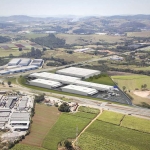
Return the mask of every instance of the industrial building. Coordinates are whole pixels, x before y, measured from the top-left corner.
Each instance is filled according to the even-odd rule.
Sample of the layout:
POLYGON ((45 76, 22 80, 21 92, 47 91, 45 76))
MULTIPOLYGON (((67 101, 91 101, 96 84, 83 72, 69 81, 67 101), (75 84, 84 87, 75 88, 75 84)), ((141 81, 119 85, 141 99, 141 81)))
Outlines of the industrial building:
POLYGON ((91 77, 95 75, 99 75, 101 72, 97 70, 88 69, 82 68, 73 67, 69 67, 69 68, 62 69, 57 71, 56 73, 60 74, 65 75, 76 77, 84 79, 91 77))
POLYGON ((31 65, 35 65, 36 66, 41 67, 44 61, 42 60, 44 59, 34 59, 31 64, 31 65))
POLYGON ((30 85, 32 85, 36 86, 50 89, 60 87, 62 84, 59 82, 49 80, 41 79, 36 79, 31 81, 30 80, 30 85))
POLYGON ((33 65, 30 66, 20 67, 13 69, 8 70, 11 72, 9 73, 16 73, 28 71, 38 69, 38 67, 36 66, 31 66, 33 65))
POLYGON ((13 108, 15 104, 16 100, 17 102, 17 97, 8 97, 8 100, 6 104, 6 108, 13 108))
POLYGON ((23 66, 28 66, 30 64, 31 60, 32 59, 24 58, 23 60, 22 58, 18 65, 23 66))
POLYGON ((72 83, 72 84, 86 87, 93 88, 99 91, 113 91, 114 89, 114 87, 112 86, 101 84, 89 82, 78 80, 72 83))
POLYGON ((26 112, 15 112, 13 113, 12 114, 10 120, 10 124, 12 125, 14 130, 27 130, 29 128, 30 120, 30 114, 26 112))
POLYGON ((71 93, 83 95, 88 96, 89 95, 93 95, 97 93, 98 93, 98 91, 94 89, 81 86, 73 85, 68 85, 66 86, 61 88, 62 90, 62 91, 71 93))
POLYGON ((20 111, 25 110, 27 108, 28 98, 27 97, 23 97, 21 100, 17 109, 20 111))
POLYGON ((12 59, 8 64, 8 66, 14 66, 19 64, 21 60, 20 58, 14 58, 16 59, 12 59))
POLYGON ((1 70, 0 73, 0 75, 5 75, 10 74, 10 71, 5 70, 1 70))
POLYGON ((39 78, 40 79, 44 79, 51 80, 63 83, 64 84, 69 84, 76 81, 76 80, 80 80, 80 78, 68 76, 62 75, 51 73, 46 72, 42 72, 40 73, 34 73, 29 75, 29 77, 39 78))
MULTIPOLYGON (((70 84, 82 86, 86 87, 93 88, 99 91, 113 91, 114 89, 114 87, 112 86, 106 85, 95 83, 83 81, 79 78, 73 77, 62 75, 50 73, 44 72, 40 73, 34 73, 28 76, 31 77, 32 77, 40 79, 44 79, 56 81, 61 82, 63 84, 70 84)), ((39 82, 38 85, 35 86, 40 86, 40 84, 39 82)))

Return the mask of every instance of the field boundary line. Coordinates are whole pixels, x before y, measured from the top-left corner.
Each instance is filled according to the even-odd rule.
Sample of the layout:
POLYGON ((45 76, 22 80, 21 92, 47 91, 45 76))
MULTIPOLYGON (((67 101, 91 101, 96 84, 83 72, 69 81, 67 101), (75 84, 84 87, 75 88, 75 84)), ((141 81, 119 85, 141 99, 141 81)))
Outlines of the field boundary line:
POLYGON ((102 114, 103 110, 104 109, 100 109, 100 111, 96 117, 90 121, 90 122, 80 133, 75 139, 72 144, 73 146, 74 148, 75 146, 75 144, 78 139, 81 135, 82 134, 83 134, 88 127, 102 114))

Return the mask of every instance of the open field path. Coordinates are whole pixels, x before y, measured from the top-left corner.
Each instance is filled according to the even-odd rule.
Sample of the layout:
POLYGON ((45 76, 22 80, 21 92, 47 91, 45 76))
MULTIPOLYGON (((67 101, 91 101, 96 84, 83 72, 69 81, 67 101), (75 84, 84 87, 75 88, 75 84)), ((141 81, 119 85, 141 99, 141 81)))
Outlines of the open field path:
POLYGON ((73 142, 72 144, 75 149, 75 144, 79 138, 85 131, 88 127, 89 128, 90 125, 102 114, 103 110, 104 109, 100 109, 100 111, 98 115, 92 120, 91 121, 82 131, 76 138, 73 142))

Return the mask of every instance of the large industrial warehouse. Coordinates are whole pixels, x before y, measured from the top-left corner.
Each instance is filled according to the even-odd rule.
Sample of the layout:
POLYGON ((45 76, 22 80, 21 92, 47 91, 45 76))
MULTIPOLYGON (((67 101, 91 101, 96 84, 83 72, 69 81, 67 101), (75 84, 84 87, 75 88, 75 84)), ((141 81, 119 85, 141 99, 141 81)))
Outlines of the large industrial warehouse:
MULTIPOLYGON (((44 79, 51 80, 55 81, 60 82, 63 84, 69 84, 81 86, 92 88, 93 88, 100 91, 113 91, 114 89, 114 87, 112 86, 100 84, 94 83, 84 81, 83 82, 80 78, 68 76, 56 74, 46 72, 43 72, 39 73, 34 73, 29 75, 29 77, 32 77, 40 79, 44 79)), ((37 86, 40 84, 36 85, 37 86)))
POLYGON ((62 91, 71 93, 83 95, 88 96, 89 95, 93 95, 97 93, 98 93, 98 91, 94 89, 81 86, 73 85, 68 85, 66 86, 61 88, 62 90, 62 91))
POLYGON ((65 75, 76 77, 82 78, 85 79, 91 77, 95 75, 99 75, 101 72, 97 70, 88 69, 82 68, 73 67, 69 67, 69 68, 62 69, 57 71, 56 73, 60 74, 65 75))
POLYGON ((36 79, 31 81, 30 80, 30 85, 32 85, 36 86, 50 89, 60 87, 62 84, 59 82, 49 80, 41 79, 36 79))
POLYGON ((41 67, 44 61, 42 60, 44 59, 34 59, 31 64, 31 65, 35 65, 36 66, 41 67))
POLYGON ((28 66, 30 64, 31 60, 32 59, 24 58, 23 60, 22 58, 19 64, 21 66, 28 66))
POLYGON ((8 64, 8 66, 15 66, 19 64, 21 60, 20 58, 14 58, 16 59, 12 59, 8 64))
POLYGON ((60 82, 64 84, 69 84, 73 83, 77 80, 80 80, 80 78, 68 76, 62 75, 51 73, 46 72, 42 72, 40 73, 34 73, 29 75, 29 77, 33 77, 41 79, 44 79, 56 81, 60 82))

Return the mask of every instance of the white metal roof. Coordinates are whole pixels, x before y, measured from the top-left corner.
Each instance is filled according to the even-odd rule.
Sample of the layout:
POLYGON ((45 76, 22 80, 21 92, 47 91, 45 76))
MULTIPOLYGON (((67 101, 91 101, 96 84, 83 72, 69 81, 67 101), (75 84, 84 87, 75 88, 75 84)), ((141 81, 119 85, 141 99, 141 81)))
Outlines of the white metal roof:
POLYGON ((11 117, 12 118, 22 118, 20 117, 25 118, 30 116, 30 114, 29 113, 23 112, 19 113, 21 112, 14 112, 11 117))
POLYGON ((61 88, 64 89, 68 89, 82 92, 86 93, 91 95, 96 93, 99 92, 95 89, 85 87, 81 86, 73 85, 68 85, 66 86, 61 88))
POLYGON ((88 69, 82 68, 73 67, 69 67, 69 68, 62 69, 57 71, 56 73, 60 74, 64 74, 74 76, 78 76, 82 77, 91 76, 92 75, 93 76, 95 74, 100 74, 101 72, 97 70, 88 69))
POLYGON ((41 79, 37 79, 30 81, 31 84, 35 83, 43 85, 48 85, 52 87, 58 87, 62 85, 60 82, 53 81, 49 80, 41 79))
POLYGON ((11 60, 8 64, 18 64, 21 59, 19 58, 15 58, 11 60))
POLYGON ((19 64, 20 65, 24 65, 24 64, 28 65, 31 61, 32 60, 28 58, 24 58, 23 60, 22 58, 19 64))
POLYGON ((56 74, 52 73, 44 72, 40 72, 42 73, 34 73, 28 76, 33 77, 34 77, 42 79, 47 79, 60 82, 64 83, 68 83, 73 82, 77 80, 80 80, 80 78, 67 76, 63 75, 56 74))
POLYGON ((32 69, 37 69, 39 67, 32 65, 24 67, 20 67, 13 69, 8 70, 13 73, 13 72, 26 71, 32 69))

